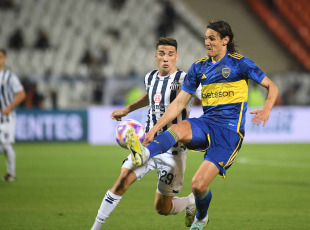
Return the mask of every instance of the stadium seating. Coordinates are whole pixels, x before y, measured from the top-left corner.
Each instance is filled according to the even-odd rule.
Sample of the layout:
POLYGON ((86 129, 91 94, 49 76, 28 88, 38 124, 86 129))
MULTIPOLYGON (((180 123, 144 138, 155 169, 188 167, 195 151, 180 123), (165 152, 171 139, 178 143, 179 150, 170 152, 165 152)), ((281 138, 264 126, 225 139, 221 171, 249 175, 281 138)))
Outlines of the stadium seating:
MULTIPOLYGON (((122 75, 127 74, 130 70, 135 69, 138 73, 143 74, 148 70, 154 68, 154 64, 150 61, 153 57, 154 49, 156 24, 162 7, 158 1, 146 0, 138 2, 138 0, 127 0, 121 11, 112 10, 109 1, 92 0, 86 1, 80 1, 68 0, 64 1, 58 0, 49 1, 45 0, 38 1, 34 0, 23 0, 18 3, 20 10, 16 11, 3 11, 0 15, 0 20, 6 22, 1 25, 1 30, 2 34, 0 42, 0 46, 5 46, 9 35, 15 27, 20 26, 25 34, 26 46, 18 55, 13 55, 9 64, 14 65, 14 69, 20 74, 24 73, 41 74, 48 69, 51 69, 52 73, 56 75, 72 75, 76 74, 81 75, 85 74, 84 68, 80 64, 80 59, 85 49, 89 48, 95 53, 102 47, 108 47, 110 56, 110 67, 104 69, 112 69, 111 73, 106 74, 111 77, 113 74, 122 75), (51 48, 43 53, 32 49, 32 45, 35 39, 35 35, 38 28, 45 28, 48 32, 51 44, 51 48), (119 40, 107 33, 110 28, 119 32, 120 36, 119 40), (136 57, 133 62, 132 57, 136 57), (14 63, 18 63, 16 67, 14 63), (122 63, 121 67, 118 63, 122 63)), ((177 29, 177 34, 171 34, 174 36, 179 37, 180 49, 185 46, 184 51, 191 46, 191 52, 186 54, 190 56, 192 61, 203 55, 199 46, 197 43, 202 42, 191 38, 191 34, 187 33, 187 40, 182 36, 178 36, 179 33, 177 29)), ((181 34, 188 29, 181 25, 181 34)), ((180 57, 180 63, 188 63, 182 61, 182 57, 180 57)))
MULTIPOLYGON (((104 47, 108 49, 109 61, 106 65, 98 67, 100 74, 106 77, 125 77, 133 70, 141 75, 157 67, 154 58, 157 22, 162 9, 160 2, 151 0, 127 0, 121 10, 116 10, 111 7, 110 1, 100 0, 79 1, 71 0, 55 0, 51 1, 45 0, 20 0, 15 2, 17 6, 15 10, 2 10, 0 14, 1 27, 0 46, 6 47, 8 38, 14 29, 18 27, 22 28, 24 35, 25 47, 19 51, 8 50, 8 65, 13 67, 14 71, 21 76, 27 76, 36 81, 48 71, 55 77, 64 76, 89 76, 88 66, 81 65, 80 61, 84 51, 89 48, 95 55, 99 56, 99 50, 104 47), (37 50, 32 47, 36 37, 36 33, 39 28, 44 28, 48 33, 51 46, 48 50, 37 50), (113 32, 119 33, 117 38, 113 32)), ((175 32, 170 35, 178 39, 180 56, 178 67, 186 70, 194 60, 204 56, 203 41, 198 39, 190 33, 187 27, 179 23, 175 32)), ((197 28, 196 18, 187 10, 186 15, 189 24, 197 28)), ((186 12, 180 1, 175 1, 176 11, 186 12)), ((39 89, 46 88, 39 83, 39 89)), ((63 102, 59 104, 66 106, 63 102)), ((39 81, 43 84, 47 82, 39 81)))
MULTIPOLYGON (((307 26, 307 24, 302 22, 299 18, 298 14, 302 14, 289 9, 296 8, 289 4, 294 4, 297 2, 307 2, 302 0, 291 1, 281 0, 275 0, 275 4, 281 14, 282 12, 284 16, 290 22, 293 27, 292 29, 297 30, 297 32, 301 37, 302 41, 301 43, 295 34, 290 32, 290 28, 288 28, 286 24, 266 5, 265 1, 261 0, 247 0, 247 2, 260 18, 282 43, 295 57, 304 67, 306 70, 310 71, 310 52, 307 48, 305 44, 309 44, 309 32, 310 30, 307 26)), ((304 5, 307 6, 308 2, 304 5)))
POLYGON ((305 1, 303 5, 303 1, 299 0, 295 1, 285 0, 276 0, 275 3, 276 6, 279 10, 284 16, 287 20, 288 22, 294 29, 302 39, 305 44, 310 48, 310 41, 309 37, 310 35, 309 14, 303 12, 310 12, 310 2, 306 1, 305 1))
MULTIPOLYGON (((8 50, 8 64, 21 77, 26 76, 33 81, 37 82, 38 89, 44 96, 44 108, 51 108, 50 90, 56 90, 58 94, 58 102, 59 108, 83 108, 92 103, 93 85, 92 79, 93 69, 81 63, 81 59, 86 49, 90 50, 96 57, 100 57, 100 51, 103 47, 108 49, 109 59, 107 63, 99 66, 95 73, 108 78, 105 87, 111 87, 112 83, 117 84, 126 78, 132 70, 142 77, 147 71, 157 68, 154 59, 155 43, 157 39, 156 29, 162 9, 161 1, 149 0, 127 0, 120 10, 113 9, 110 4, 111 0, 89 0, 85 1, 67 0, 15 0, 16 8, 9 10, 0 10, 0 47, 7 47, 7 40, 14 29, 18 27, 22 28, 24 34, 25 46, 22 50, 8 50), (49 36, 50 48, 46 50, 39 50, 32 48, 36 37, 36 33, 39 28, 45 29, 49 36)), ((206 55, 201 33, 205 29, 205 25, 179 0, 174 0, 173 5, 175 10, 179 17, 174 30, 170 35, 176 38, 179 44, 179 54, 178 67, 186 71, 194 61, 206 55)), ((293 54, 300 53, 295 57, 308 68, 310 64, 310 55, 289 32, 287 28, 268 9, 261 0, 247 0, 266 22, 269 28, 275 31, 279 39, 283 39, 283 43, 293 54)), ((306 25, 309 29, 309 15, 298 13, 301 9, 308 9, 309 5, 308 0, 296 0, 297 4, 288 6, 298 15, 294 17, 303 26, 299 30, 300 37, 309 35, 309 30, 303 29, 306 25)), ((102 104, 108 104, 112 102, 110 89, 106 88, 102 104)), ((291 4, 289 0, 276 0, 276 3, 284 3, 291 4)), ((296 21, 291 21, 291 26, 295 25, 296 21)), ((125 93, 126 89, 121 88, 121 92, 125 93)), ((114 84, 113 89, 117 92, 114 84)))
MULTIPOLYGON (((310 34, 310 21, 309 19, 310 15, 304 12, 310 12, 310 2, 306 0, 298 0, 294 1, 286 0, 273 0, 275 8, 274 10, 269 8, 264 0, 247 0, 247 2, 260 18, 282 43, 295 57, 304 67, 306 70, 310 71, 310 42, 309 38, 310 34)), ((288 72, 286 73, 280 73, 272 76, 272 80, 278 85, 280 96, 284 105, 310 105, 310 74, 305 72, 304 73, 296 72, 288 72)))

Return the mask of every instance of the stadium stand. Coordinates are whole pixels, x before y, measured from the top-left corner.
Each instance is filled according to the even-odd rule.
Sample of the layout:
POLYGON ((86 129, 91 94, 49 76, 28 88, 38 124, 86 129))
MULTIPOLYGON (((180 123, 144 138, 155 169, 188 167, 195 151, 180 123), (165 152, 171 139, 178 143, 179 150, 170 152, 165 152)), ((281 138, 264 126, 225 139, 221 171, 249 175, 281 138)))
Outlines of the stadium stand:
MULTIPOLYGON (((154 49, 156 23, 160 15, 161 5, 158 1, 146 0, 138 3, 138 0, 130 0, 126 1, 124 7, 119 11, 112 8, 108 1, 93 0, 83 1, 65 0, 67 1, 55 0, 51 1, 43 0, 38 1, 34 0, 26 0, 17 2, 20 10, 5 11, 1 12, 0 17, 1 21, 8 22, 1 26, 2 34, 0 43, 2 46, 7 44, 5 40, 16 26, 24 29, 26 47, 22 51, 23 55, 20 56, 21 53, 13 52, 15 54, 14 61, 19 64, 14 67, 18 73, 40 73, 47 69, 51 69, 52 73, 58 75, 62 74, 69 75, 77 74, 81 75, 85 75, 85 71, 84 67, 80 65, 79 61, 85 49, 96 51, 103 47, 109 47, 109 53, 111 57, 111 63, 104 71, 109 76, 114 74, 121 75, 127 74, 131 69, 135 69, 141 74, 155 66, 147 60, 152 60, 153 53, 148 51, 154 49), (36 31, 40 28, 45 28, 50 36, 51 48, 46 53, 32 49, 32 45, 35 41, 36 37, 36 31), (132 57, 135 54, 135 61, 128 61, 128 57, 132 57)), ((184 51, 191 46, 191 53, 187 53, 194 61, 197 56, 201 56, 201 44, 197 46, 198 41, 190 36, 184 38, 187 28, 181 25, 177 25, 176 33, 172 35, 180 38, 180 47, 185 46, 184 51)), ((181 67, 183 62, 181 59, 181 67)))
MULTIPOLYGON (((54 77, 53 82, 61 81, 60 87, 55 89, 59 92, 59 107, 84 107, 90 103, 91 93, 87 96, 84 95, 79 104, 67 103, 69 97, 67 88, 73 89, 79 80, 84 85, 92 85, 87 81, 93 74, 98 74, 107 78, 116 76, 122 78, 134 69, 141 76, 151 69, 156 68, 154 57, 154 45, 157 38, 155 33, 158 20, 160 16, 162 5, 159 1, 146 0, 142 1, 134 0, 126 0, 122 8, 116 9, 112 6, 110 1, 92 0, 85 1, 65 0, 55 0, 51 1, 45 0, 20 0, 15 2, 15 8, 8 10, 2 10, 0 14, 1 27, 0 46, 7 47, 7 39, 15 28, 21 28, 24 35, 24 47, 18 50, 8 49, 8 62, 20 76, 27 76, 38 83, 38 89, 45 94, 45 98, 49 98, 49 85, 54 85, 41 78, 48 72, 54 77), (107 49, 109 57, 109 62, 103 65, 96 61, 94 68, 79 63, 84 53, 88 48, 97 59, 100 55, 99 50, 107 49), (33 45, 36 39, 36 31, 42 27, 47 33, 50 44, 48 49, 41 50, 33 49, 33 45), (70 80, 72 77, 75 81, 70 80)), ((180 47, 179 52, 187 55, 180 55, 179 68, 188 69, 191 63, 198 57, 204 56, 203 43, 194 36, 188 36, 189 32, 186 26, 181 23, 177 23, 173 34, 168 34, 177 38, 180 47), (187 52, 190 48, 191 52, 187 52)), ((49 107, 50 103, 45 100, 45 107, 49 107)))
MULTIPOLYGON (((293 2, 284 0, 274 0, 276 7, 279 11, 287 20, 292 26, 292 29, 298 33, 301 37, 301 41, 296 37, 295 33, 291 33, 290 28, 289 29, 282 19, 270 9, 264 0, 247 0, 248 3, 257 14, 260 18, 282 43, 295 57, 304 67, 306 70, 310 71, 310 52, 307 48, 309 41, 309 33, 310 29, 299 19, 299 13, 290 8, 296 8, 291 5, 297 2, 303 2, 303 0, 297 0, 293 2)), ((309 5, 307 3, 305 6, 309 5)))
POLYGON ((310 2, 308 1, 299 0, 295 1, 281 0, 275 0, 275 4, 280 13, 284 16, 287 21, 297 33, 308 48, 310 48, 310 38, 309 40, 310 32, 310 21, 309 14, 303 12, 310 12, 310 2))
MULTIPOLYGON (((15 0, 14 5, 4 9, 0 7, 0 46, 8 49, 8 63, 17 74, 31 82, 35 82, 38 90, 44 98, 43 108, 55 108, 55 98, 57 98, 57 108, 67 108, 74 109, 85 108, 90 105, 98 103, 107 105, 115 103, 120 104, 119 100, 129 89, 133 85, 139 85, 142 89, 143 85, 141 80, 146 71, 156 68, 154 57, 154 45, 158 37, 157 29, 165 4, 159 0, 125 0, 115 5, 115 1, 109 0, 52 0, 15 0), (20 27, 23 38, 23 46, 17 49, 8 48, 8 42, 11 34, 20 27), (37 38, 38 29, 44 30, 48 41, 47 49, 35 49, 34 45, 37 38), (103 95, 101 103, 98 98, 94 99, 94 90, 98 90, 98 83, 103 84, 103 95), (80 63, 86 51, 89 51, 90 61, 80 63), (131 72, 135 72, 140 78, 133 80, 128 79, 131 72), (124 87, 126 82, 128 88, 124 87), (119 91, 119 95, 114 94, 119 91)), ((172 5, 175 15, 173 32, 167 35, 175 37, 179 44, 179 54, 178 67, 187 71, 193 61, 205 56, 202 33, 205 29, 205 23, 180 0, 175 0, 172 5)), ((299 45, 290 46, 287 40, 285 44, 290 50, 297 49, 302 56, 295 57, 307 67, 309 63, 309 54, 299 45)), ((304 25, 309 26, 308 16, 299 16, 304 25)), ((282 28, 277 19, 267 25, 282 28)), ((304 7, 306 0, 298 0, 297 12, 299 7, 304 7)), ((309 33, 302 30, 300 35, 309 33)), ((257 1, 247 0, 251 4, 257 1)), ((303 100, 299 104, 309 103, 303 100)), ((284 94, 289 90, 283 90, 284 94)), ((307 77, 300 77, 301 80, 307 77)), ((289 39, 293 38, 288 35, 289 39)))

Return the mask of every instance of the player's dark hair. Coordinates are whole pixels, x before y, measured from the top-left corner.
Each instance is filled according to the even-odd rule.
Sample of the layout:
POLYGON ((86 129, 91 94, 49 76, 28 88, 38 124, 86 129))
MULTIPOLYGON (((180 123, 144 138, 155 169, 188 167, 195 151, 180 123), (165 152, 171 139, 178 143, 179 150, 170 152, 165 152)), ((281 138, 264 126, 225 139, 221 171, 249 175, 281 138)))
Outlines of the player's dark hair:
POLYGON ((6 50, 1 48, 0 49, 0 53, 1 51, 4 55, 5 57, 6 55, 6 50))
POLYGON ((177 49, 177 42, 174 38, 168 37, 160 37, 156 45, 156 49, 159 47, 157 46, 163 45, 167 46, 171 46, 175 47, 176 51, 177 49))
POLYGON ((227 36, 229 37, 229 41, 227 45, 227 49, 230 53, 237 52, 236 47, 236 46, 233 39, 234 37, 234 35, 230 26, 227 22, 219 20, 219 21, 211 21, 207 27, 219 33, 221 38, 222 39, 226 37, 227 36))

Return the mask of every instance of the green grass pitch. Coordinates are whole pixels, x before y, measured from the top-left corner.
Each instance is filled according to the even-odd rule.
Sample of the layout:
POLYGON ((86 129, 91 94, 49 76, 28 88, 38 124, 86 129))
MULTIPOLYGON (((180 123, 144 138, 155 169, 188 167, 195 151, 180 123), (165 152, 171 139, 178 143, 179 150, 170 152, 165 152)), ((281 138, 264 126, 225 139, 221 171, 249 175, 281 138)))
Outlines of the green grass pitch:
MULTIPOLYGON (((17 143, 15 147, 17 154, 17 167, 18 181, 11 183, 0 181, 0 230, 81 230, 90 229, 92 225, 105 192, 111 187, 118 176, 122 161, 129 152, 117 146, 91 146, 85 143, 69 144, 25 144, 17 143)), ((310 144, 274 144, 264 145, 244 144, 234 164, 228 171, 226 179, 216 178, 211 185, 213 196, 209 211, 210 223, 206 229, 211 230, 306 230, 310 229, 310 144)), ((174 216, 160 216, 154 210, 153 205, 157 182, 156 173, 152 172, 140 181, 133 184, 105 224, 103 229, 116 230, 122 229, 133 230, 137 229, 158 230, 187 229, 184 224, 184 212, 174 216)), ((202 160, 202 153, 188 152, 187 167, 183 189, 179 196, 187 196, 191 191, 191 179, 202 160)), ((1 177, 5 172, 5 157, 0 154, 0 169, 1 177)))

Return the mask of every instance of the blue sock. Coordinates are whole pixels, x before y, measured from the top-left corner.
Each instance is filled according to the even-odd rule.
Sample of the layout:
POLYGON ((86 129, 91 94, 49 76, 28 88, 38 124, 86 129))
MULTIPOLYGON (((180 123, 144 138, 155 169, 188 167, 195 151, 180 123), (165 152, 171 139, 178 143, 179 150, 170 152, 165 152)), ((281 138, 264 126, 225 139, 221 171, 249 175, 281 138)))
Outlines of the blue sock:
POLYGON ((199 195, 195 195, 195 199, 197 211, 196 218, 199 220, 201 220, 205 218, 206 217, 210 202, 211 202, 212 194, 210 189, 208 188, 203 194, 199 195))
POLYGON ((169 128, 168 130, 160 134, 156 137, 154 139, 146 148, 150 151, 150 158, 159 154, 164 153, 170 149, 177 141, 178 143, 178 136, 173 130, 169 128))

